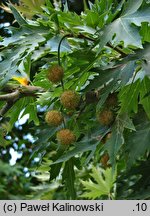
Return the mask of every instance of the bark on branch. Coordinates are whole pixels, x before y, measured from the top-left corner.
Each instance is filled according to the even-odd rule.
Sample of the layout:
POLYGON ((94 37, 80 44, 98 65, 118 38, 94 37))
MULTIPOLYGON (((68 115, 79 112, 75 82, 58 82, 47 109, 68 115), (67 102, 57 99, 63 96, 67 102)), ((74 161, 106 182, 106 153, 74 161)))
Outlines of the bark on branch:
POLYGON ((9 86, 8 89, 6 85, 4 89, 2 89, 3 93, 2 95, 0 95, 0 101, 6 101, 5 105, 4 105, 0 111, 0 115, 1 117, 5 115, 8 110, 21 98, 30 96, 31 97, 37 97, 38 94, 44 92, 44 89, 40 87, 36 86, 29 86, 23 87, 25 86, 19 87, 18 86, 15 90, 13 85, 12 88, 9 86), (5 95, 4 93, 6 92, 7 92, 5 95), (9 91, 11 93, 8 93, 9 91))

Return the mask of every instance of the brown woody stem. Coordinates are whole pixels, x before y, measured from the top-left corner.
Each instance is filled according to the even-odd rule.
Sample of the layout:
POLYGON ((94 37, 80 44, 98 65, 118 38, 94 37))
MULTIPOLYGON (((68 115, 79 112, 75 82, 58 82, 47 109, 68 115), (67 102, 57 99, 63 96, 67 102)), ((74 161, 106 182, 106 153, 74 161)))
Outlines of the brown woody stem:
MULTIPOLYGON (((32 97, 36 97, 38 92, 39 93, 44 92, 44 89, 40 88, 42 87, 30 86, 22 87, 24 86, 20 87, 19 87, 15 89, 12 86, 12 92, 8 94, 9 93, 1 95, 0 96, 0 101, 6 101, 6 103, 2 108, 0 111, 0 116, 3 116, 17 101, 21 98, 28 96, 32 97)), ((7 88, 6 89, 7 91, 7 88)))

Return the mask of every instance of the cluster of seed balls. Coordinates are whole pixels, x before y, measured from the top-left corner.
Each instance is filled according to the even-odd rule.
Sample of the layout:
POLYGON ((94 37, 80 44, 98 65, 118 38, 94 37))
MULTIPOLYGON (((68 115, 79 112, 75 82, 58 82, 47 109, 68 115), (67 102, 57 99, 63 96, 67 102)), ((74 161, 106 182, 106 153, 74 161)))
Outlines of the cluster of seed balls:
MULTIPOLYGON (((60 101, 64 108, 71 110, 75 110, 79 103, 80 97, 75 91, 71 90, 65 90, 60 97, 60 101)), ((74 133, 70 129, 66 129, 66 128, 58 131, 56 135, 57 140, 63 145, 69 145, 75 142, 76 141, 76 137, 74 133)), ((64 118, 61 112, 56 110, 51 110, 47 112, 45 116, 45 120, 48 125, 55 127, 59 126, 63 123, 64 119, 64 118)), ((48 80, 52 82, 53 83, 57 83, 62 81, 64 74, 64 72, 62 67, 58 65, 53 65, 53 66, 49 68, 47 75, 48 80)))
MULTIPOLYGON (((117 102, 117 95, 114 93, 109 95, 105 103, 105 107, 99 112, 97 114, 97 120, 99 121, 101 125, 108 126, 112 124, 113 122, 115 117, 113 111, 112 112, 112 107, 116 106, 117 102)), ((60 101, 64 108, 65 108, 69 110, 75 110, 77 107, 79 103, 80 99, 80 97, 75 91, 71 90, 65 90, 60 97, 60 101)), ((56 110, 51 110, 46 113, 45 117, 45 121, 46 121, 48 125, 57 127, 58 126, 62 124, 64 120, 64 118, 61 112, 56 110)), ((76 141, 76 137, 74 133, 69 129, 60 129, 62 130, 58 131, 56 136, 58 141, 62 144, 65 145, 69 145, 76 141)), ((49 68, 47 75, 48 80, 53 83, 57 83, 62 81, 64 75, 64 71, 62 67, 58 65, 53 65, 53 66, 49 68)), ((88 103, 87 104, 91 103, 92 100, 89 101, 89 94, 87 98, 88 99, 88 103)))

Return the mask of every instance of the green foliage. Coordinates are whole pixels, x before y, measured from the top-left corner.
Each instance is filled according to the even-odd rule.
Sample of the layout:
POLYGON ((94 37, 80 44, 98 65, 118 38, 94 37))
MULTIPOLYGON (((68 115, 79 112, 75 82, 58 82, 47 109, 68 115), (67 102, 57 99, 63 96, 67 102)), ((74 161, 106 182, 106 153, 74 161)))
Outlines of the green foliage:
POLYGON ((131 113, 132 111, 136 113, 137 113, 138 107, 138 100, 140 84, 141 84, 140 81, 141 80, 137 80, 136 82, 123 88, 121 92, 120 90, 120 95, 121 107, 120 112, 123 113, 128 112, 126 113, 131 113), (132 96, 131 94, 132 91, 132 96))
POLYGON ((65 185, 67 192, 67 197, 71 198, 72 199, 76 199, 76 193, 74 184, 75 178, 74 165, 73 158, 72 158, 66 162, 65 165, 63 172, 62 177, 65 183, 65 185))
POLYGON ((145 95, 149 92, 150 80, 149 78, 145 77, 143 81, 142 80, 140 95, 140 104, 142 104, 144 109, 146 113, 150 120, 150 98, 149 96, 145 97, 145 95))
POLYGON ((112 130, 112 134, 110 138, 106 143, 105 148, 108 152, 110 156, 110 160, 113 166, 115 166, 115 163, 116 157, 120 148, 124 143, 123 131, 125 126, 122 123, 119 119, 116 121, 116 125, 113 126, 112 130))
POLYGON ((84 187, 85 192, 82 195, 82 197, 85 197, 90 199, 94 199, 99 197, 99 198, 103 195, 105 195, 112 198, 112 193, 115 181, 116 181, 116 170, 115 173, 113 173, 111 168, 107 168, 106 170, 98 169, 97 170, 94 166, 92 169, 92 173, 90 174, 92 178, 97 182, 95 184, 92 180, 88 181, 81 181, 84 187))
POLYGON ((13 167, 6 163, 1 160, 0 161, 0 172, 2 179, 1 177, 0 184, 0 195, 1 193, 0 199, 21 199, 26 195, 24 194, 30 193, 31 189, 30 188, 31 185, 29 181, 27 184, 25 177, 23 177, 23 173, 21 165, 13 167))
POLYGON ((149 171, 150 166, 150 162, 149 157, 147 160, 137 161, 139 162, 135 165, 129 170, 126 170, 128 171, 122 173, 118 179, 118 186, 117 191, 116 193, 119 199, 138 199, 142 200, 143 199, 149 199, 150 196, 149 191, 150 187, 149 183, 150 178, 147 174, 149 171), (132 184, 129 183, 133 182, 132 183, 132 184))
POLYGON ((36 2, 33 0, 21 0, 20 3, 22 5, 17 6, 16 4, 15 7, 18 11, 19 11, 24 14, 24 16, 28 18, 32 18, 33 15, 40 14, 42 13, 42 4, 44 7, 45 1, 46 0, 37 0, 36 2))
POLYGON ((130 4, 126 5, 126 8, 123 13, 119 18, 115 20, 107 26, 105 27, 101 38, 99 42, 100 50, 102 49, 105 44, 109 41, 110 41, 115 45, 116 45, 121 42, 125 43, 124 44, 124 47, 131 46, 139 47, 142 48, 142 45, 140 35, 138 29, 135 27, 131 25, 134 24, 137 26, 141 26, 141 23, 144 22, 149 22, 150 18, 150 11, 149 7, 147 8, 142 8, 141 10, 137 10, 139 9, 142 2, 141 0, 136 2, 139 4, 134 4, 132 0, 132 3, 131 1, 127 2, 130 4))
POLYGON ((149 147, 150 131, 150 125, 149 121, 147 122, 140 123, 140 125, 136 125, 136 132, 132 132, 131 135, 130 133, 126 141, 127 143, 127 148, 130 149, 129 152, 129 160, 128 162, 130 165, 137 159, 141 156, 145 154, 146 151, 149 151, 149 147), (141 138, 142 136, 142 140, 141 142, 141 138), (131 147, 132 145, 132 149, 131 147))
POLYGON ((49 1, 38 0, 36 6, 34 1, 23 1, 21 6, 8 4, 19 27, 9 27, 11 37, 0 38, 0 148, 1 162, 0 167, 7 167, 0 171, 4 177, 1 181, 2 198, 9 199, 13 198, 34 199, 79 199, 83 197, 90 199, 130 199, 149 198, 148 192, 150 188, 148 172, 149 165, 150 115, 150 30, 149 26, 150 20, 150 4, 144 0, 131 1, 133 0, 122 1, 118 4, 116 0, 97 0, 89 9, 85 8, 81 15, 68 11, 66 7, 63 12, 58 4, 55 9, 49 1), (76 91, 80 98, 79 104, 73 111, 62 106, 60 99, 62 93, 67 90, 76 91), (76 141, 70 145, 61 145, 56 138, 56 133, 64 127, 70 130, 76 135, 76 141), (62 113, 64 121, 59 127, 49 126, 45 121, 45 113, 50 110, 57 110, 62 113), (47 78, 47 74, 50 67, 56 64, 61 65, 64 71, 64 78, 59 83, 51 83, 47 78), (104 110, 112 111, 115 119, 109 126, 102 126, 97 119, 97 114, 104 110), (17 161, 13 168, 9 166, 12 148, 18 155, 21 151, 22 156, 17 161), (8 184, 9 175, 13 180, 14 174, 21 183, 19 188, 13 183, 13 190, 9 189, 8 184), (109 107, 107 101, 111 92, 116 94, 118 99, 115 105, 109 107), (24 86, 16 82, 14 76, 30 82, 24 86), (109 159, 102 164, 101 160, 106 153, 109 159), (28 169, 27 175, 23 172, 24 168, 28 169), (146 171, 141 170, 145 164, 146 171), (23 185, 27 181, 26 187, 23 185), (8 186, 8 194, 6 191, 8 186))

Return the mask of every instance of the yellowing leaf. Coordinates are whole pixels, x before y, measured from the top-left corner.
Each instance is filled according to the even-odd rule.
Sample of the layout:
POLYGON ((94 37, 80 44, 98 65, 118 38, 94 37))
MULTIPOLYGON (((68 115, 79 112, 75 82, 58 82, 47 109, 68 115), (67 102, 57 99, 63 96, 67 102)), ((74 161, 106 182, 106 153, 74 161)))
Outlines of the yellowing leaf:
POLYGON ((42 9, 41 7, 45 4, 45 0, 21 0, 20 3, 20 5, 19 6, 15 5, 15 8, 25 16, 25 17, 30 18, 31 18, 36 14, 42 13, 42 9))
POLYGON ((27 77, 14 77, 16 76, 12 77, 12 79, 17 80, 21 85, 26 86, 29 84, 29 81, 27 77))

